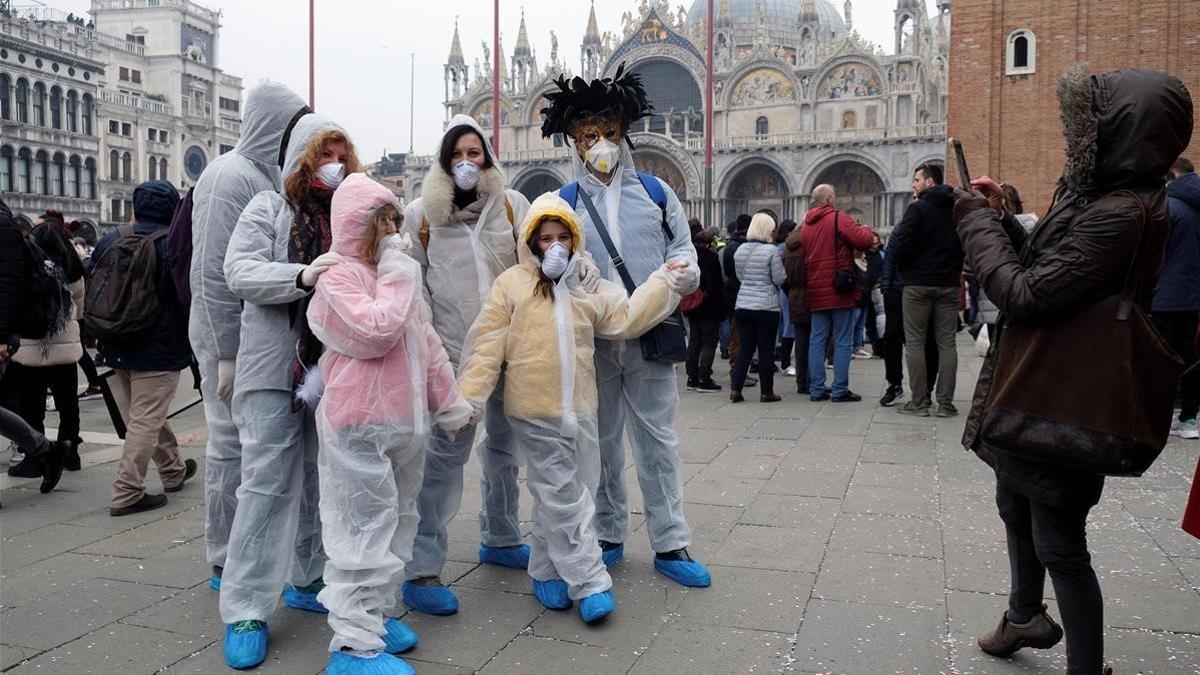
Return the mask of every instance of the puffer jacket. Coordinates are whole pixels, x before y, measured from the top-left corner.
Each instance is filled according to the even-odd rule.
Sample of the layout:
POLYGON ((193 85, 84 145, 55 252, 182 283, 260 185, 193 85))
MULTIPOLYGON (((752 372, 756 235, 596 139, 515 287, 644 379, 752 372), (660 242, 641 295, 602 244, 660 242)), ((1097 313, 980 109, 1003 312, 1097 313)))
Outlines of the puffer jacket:
POLYGON ((1153 306, 1154 311, 1200 311, 1200 176, 1193 172, 1185 174, 1174 180, 1167 186, 1168 206, 1170 220, 1169 235, 1163 269, 1155 295, 1153 306))
POLYGON ((344 258, 320 277, 307 311, 310 329, 326 348, 319 362, 326 388, 316 415, 323 428, 340 429, 366 424, 384 425, 397 433, 421 435, 427 431, 427 415, 448 431, 465 427, 472 411, 457 389, 451 365, 430 320, 430 313, 422 295, 421 265, 398 249, 384 249, 377 265, 362 258, 360 250, 373 211, 388 203, 399 209, 398 199, 386 188, 360 173, 347 177, 334 194, 331 206, 332 249, 344 258))
POLYGON ((739 247, 734 257, 735 271, 740 283, 735 309, 763 311, 779 311, 779 288, 786 280, 786 273, 783 267, 778 249, 775 244, 756 241, 749 241, 739 247))
POLYGON ((801 228, 797 228, 787 237, 781 258, 786 274, 786 282, 790 317, 790 321, 796 325, 809 325, 811 321, 811 314, 808 306, 807 291, 807 273, 805 263, 805 253, 801 241, 801 228))
MULTIPOLYGON (((983 364, 962 441, 992 467, 1001 483, 1035 501, 1052 505, 1095 505, 1103 487, 1103 476, 1022 461, 989 448, 979 437, 984 402, 997 375, 995 345, 1004 339, 1004 323, 1049 325, 1121 291, 1133 263, 1142 270, 1135 301, 1148 312, 1163 254, 1168 225, 1163 177, 1171 163, 1188 144, 1193 124, 1191 99, 1182 82, 1157 70, 1122 70, 1092 77, 1083 66, 1072 66, 1058 87, 1067 144, 1067 160, 1053 206, 1029 236, 1011 215, 1002 218, 985 206, 970 210, 964 197, 956 206, 957 227, 971 268, 1001 313, 1001 328, 983 364)), ((1091 384, 1086 368, 1064 363, 1058 395, 1087 398, 1091 384)), ((1092 363, 1088 367, 1119 367, 1118 353, 1107 363, 1092 363)))
POLYGON ((853 250, 865 250, 874 244, 874 233, 854 220, 849 214, 843 213, 836 214, 833 207, 824 204, 811 209, 806 213, 801 233, 801 241, 805 254, 809 308, 811 312, 854 308, 861 297, 861 290, 856 286, 851 293, 841 294, 835 290, 833 283, 837 269, 847 269, 854 266, 853 250), (835 257, 834 225, 836 219, 841 236, 837 240, 835 257))
POLYGON ((24 366, 35 367, 74 364, 82 358, 83 350, 81 342, 79 320, 83 317, 85 286, 84 278, 81 278, 70 284, 70 289, 72 301, 71 318, 62 329, 50 337, 43 353, 43 341, 25 338, 21 338, 19 351, 13 356, 13 361, 24 366))

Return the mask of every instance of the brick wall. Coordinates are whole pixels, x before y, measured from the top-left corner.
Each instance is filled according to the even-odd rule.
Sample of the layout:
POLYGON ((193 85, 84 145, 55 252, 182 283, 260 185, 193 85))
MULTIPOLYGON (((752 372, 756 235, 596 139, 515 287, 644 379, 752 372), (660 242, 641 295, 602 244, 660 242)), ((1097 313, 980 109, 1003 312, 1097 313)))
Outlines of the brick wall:
MULTIPOLYGON (((1125 67, 1157 68, 1179 77, 1191 91, 1194 103, 1200 106, 1200 7, 1195 0, 954 0, 949 63, 949 135, 961 139, 972 176, 989 175, 1019 187, 1026 209, 1045 214, 1064 162, 1064 147, 1055 92, 1058 77, 1074 61, 1087 61, 1097 73, 1125 67), (1029 75, 1005 76, 1006 44, 1011 31, 1022 28, 1031 30, 1036 37, 1036 72, 1029 75)), ((1200 162, 1200 122, 1184 155, 1200 162)), ((953 167, 953 158, 948 156, 947 167, 953 167)), ((951 170, 950 182, 957 182, 951 170)))

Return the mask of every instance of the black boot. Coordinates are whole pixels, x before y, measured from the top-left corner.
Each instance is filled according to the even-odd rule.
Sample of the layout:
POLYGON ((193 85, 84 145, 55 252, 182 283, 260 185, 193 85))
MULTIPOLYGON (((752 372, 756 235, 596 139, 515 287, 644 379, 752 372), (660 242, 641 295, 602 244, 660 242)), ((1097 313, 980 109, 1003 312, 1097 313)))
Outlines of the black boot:
POLYGON ((68 441, 57 441, 50 444, 48 450, 37 457, 42 467, 42 481, 39 488, 42 495, 51 492, 56 486, 61 478, 66 454, 73 444, 68 441))
POLYGON ((73 442, 68 442, 68 447, 63 462, 63 468, 68 471, 79 471, 81 468, 81 461, 78 448, 82 441, 77 439, 73 442))

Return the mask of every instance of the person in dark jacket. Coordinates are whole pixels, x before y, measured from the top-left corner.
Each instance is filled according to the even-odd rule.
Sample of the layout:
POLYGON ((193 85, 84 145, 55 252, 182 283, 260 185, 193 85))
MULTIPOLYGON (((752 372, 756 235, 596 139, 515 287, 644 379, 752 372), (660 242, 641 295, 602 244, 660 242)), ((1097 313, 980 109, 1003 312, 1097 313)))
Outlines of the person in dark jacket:
POLYGON ((715 358, 721 322, 725 316, 724 289, 720 259, 714 248, 716 228, 703 229, 698 219, 693 218, 688 221, 691 228, 693 243, 696 249, 700 274, 700 285, 698 291, 705 295, 699 307, 686 314, 689 323, 688 352, 685 366, 687 374, 687 390, 707 393, 718 392, 723 388, 712 380, 712 365, 715 358))
POLYGON ((964 256, 962 246, 951 219, 954 196, 953 188, 944 184, 941 166, 925 162, 914 171, 913 188, 917 197, 907 208, 893 235, 894 264, 907 281, 903 291, 904 333, 912 399, 898 410, 906 414, 930 416, 930 404, 925 377, 926 368, 924 348, 931 316, 935 327, 934 337, 938 350, 937 415, 942 418, 958 415, 952 402, 955 390, 957 365, 955 338, 957 332, 960 279, 964 256))
POLYGON ((1181 410, 1171 429, 1171 434, 1189 440, 1200 439, 1196 420, 1200 407, 1200 371, 1194 346, 1200 322, 1200 180, 1190 160, 1180 156, 1173 165, 1171 171, 1172 179, 1167 188, 1167 200, 1170 223, 1163 267, 1152 305, 1153 319, 1174 350, 1183 358, 1185 373, 1180 380, 1181 410))
MULTIPOLYGON (((176 392, 180 371, 190 366, 192 358, 187 334, 188 309, 178 301, 167 261, 167 238, 156 241, 157 271, 156 289, 161 311, 152 329, 144 335, 127 340, 100 339, 98 363, 115 369, 110 385, 127 427, 122 458, 118 466, 110 512, 111 516, 123 516, 164 506, 168 500, 165 494, 147 494, 144 481, 149 461, 154 460, 166 492, 177 492, 196 471, 196 462, 191 459, 184 461, 179 454, 177 441, 167 421, 168 410, 176 392)), ((134 189, 132 235, 149 235, 161 228, 168 228, 179 197, 176 187, 164 179, 142 183, 134 189)), ((125 234, 120 228, 104 237, 93 252, 93 260, 99 262, 109 247, 125 234)))
MULTIPOLYGON (((780 318, 775 358, 786 376, 795 376, 797 370, 792 361, 792 355, 795 339, 795 328, 792 322, 786 282, 779 290, 781 314, 780 318)), ((786 219, 779 222, 773 236, 773 240, 782 258, 786 250, 786 241, 788 237, 797 227, 797 223, 791 219, 786 219)))
MULTIPOLYGON (((882 407, 892 407, 904 398, 903 380, 905 335, 904 330, 903 295, 904 277, 896 271, 894 247, 897 225, 894 229, 882 257, 879 287, 883 296, 885 315, 885 327, 881 342, 881 350, 885 365, 885 379, 888 385, 879 402, 882 407)), ((934 317, 930 314, 924 347, 926 369, 925 394, 928 399, 937 380, 938 368, 938 351, 936 341, 930 337, 935 333, 933 326, 934 317)))
MULTIPOLYGON (((1123 291, 1132 268, 1141 273, 1130 281, 1138 291, 1133 300, 1148 313, 1167 234, 1167 214, 1163 175, 1190 140, 1194 114, 1189 94, 1179 79, 1154 70, 1123 70, 1092 76, 1084 63, 1069 67, 1058 88, 1066 146, 1066 163, 1051 209, 1028 236, 1009 212, 1000 213, 1003 189, 986 176, 971 183, 984 194, 960 192, 954 207, 954 217, 970 266, 1001 313, 997 337, 982 366, 962 442, 993 468, 997 477, 996 502, 1006 530, 1012 581, 1008 607, 996 628, 980 637, 979 646, 987 653, 1005 658, 1024 646, 1050 648, 1066 634, 1068 673, 1112 672, 1103 665, 1103 600, 1087 546, 1085 528, 1089 510, 1100 500, 1104 476, 1079 469, 1030 462, 989 446, 979 433, 989 391, 1010 381, 1008 373, 997 368, 997 346, 1005 342, 1006 325, 1038 325, 1049 332, 1064 319, 1123 291), (1043 603, 1044 577, 1049 572, 1063 620, 1062 629, 1050 618, 1043 603)), ((1085 405, 1094 392, 1088 369, 1118 364, 1129 355, 1116 352, 1075 368, 1064 366, 1054 393, 1085 405)), ((1111 319, 1095 324, 1096 342, 1088 347, 1093 354, 1114 343, 1103 338, 1111 319)))
POLYGON ((726 317, 730 326, 729 349, 729 364, 732 369, 740 348, 740 337, 737 325, 732 316, 741 284, 735 272, 734 257, 737 249, 745 242, 751 219, 750 214, 738 214, 730 237, 720 255, 724 285, 726 317))
POLYGON ((797 393, 808 393, 808 370, 807 366, 811 326, 811 318, 807 296, 807 275, 804 250, 801 238, 802 227, 798 226, 786 237, 781 257, 785 269, 789 316, 785 318, 793 324, 797 393))

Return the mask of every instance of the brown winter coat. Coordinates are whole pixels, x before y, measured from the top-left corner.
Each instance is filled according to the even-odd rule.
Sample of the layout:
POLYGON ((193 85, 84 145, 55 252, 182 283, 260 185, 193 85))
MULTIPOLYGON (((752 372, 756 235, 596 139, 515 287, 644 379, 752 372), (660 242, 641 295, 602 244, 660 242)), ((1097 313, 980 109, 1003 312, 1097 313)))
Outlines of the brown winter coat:
MULTIPOLYGON (((1003 218, 987 207, 970 210, 969 198, 960 198, 955 210, 958 231, 970 265, 1002 315, 998 341, 1004 339, 1003 323, 1050 325, 1121 291, 1141 229, 1143 204, 1147 216, 1139 254, 1142 273, 1135 299, 1147 313, 1161 265, 1167 224, 1163 175, 1189 141, 1192 125, 1192 105, 1186 89, 1177 79, 1157 71, 1125 70, 1095 76, 1073 66, 1058 87, 1067 144, 1067 162, 1053 206, 1028 237, 1009 215, 1003 218)), ((999 481, 1035 501, 1055 505, 1093 505, 1099 500, 1103 476, 1025 462, 987 447, 978 436, 983 404, 994 381, 1003 381, 1005 374, 996 372, 995 348, 991 349, 982 367, 962 442, 995 470, 999 481)), ((1064 363, 1058 393, 1088 406, 1089 368, 1114 367, 1120 355, 1114 353, 1112 363, 1064 363)), ((1095 339, 1104 340, 1104 330, 1098 325, 1095 339)))
POLYGON ((781 258, 787 277, 786 283, 790 315, 789 320, 796 325, 811 325, 811 316, 808 304, 807 274, 805 260, 805 254, 801 241, 801 226, 788 235, 781 258))

